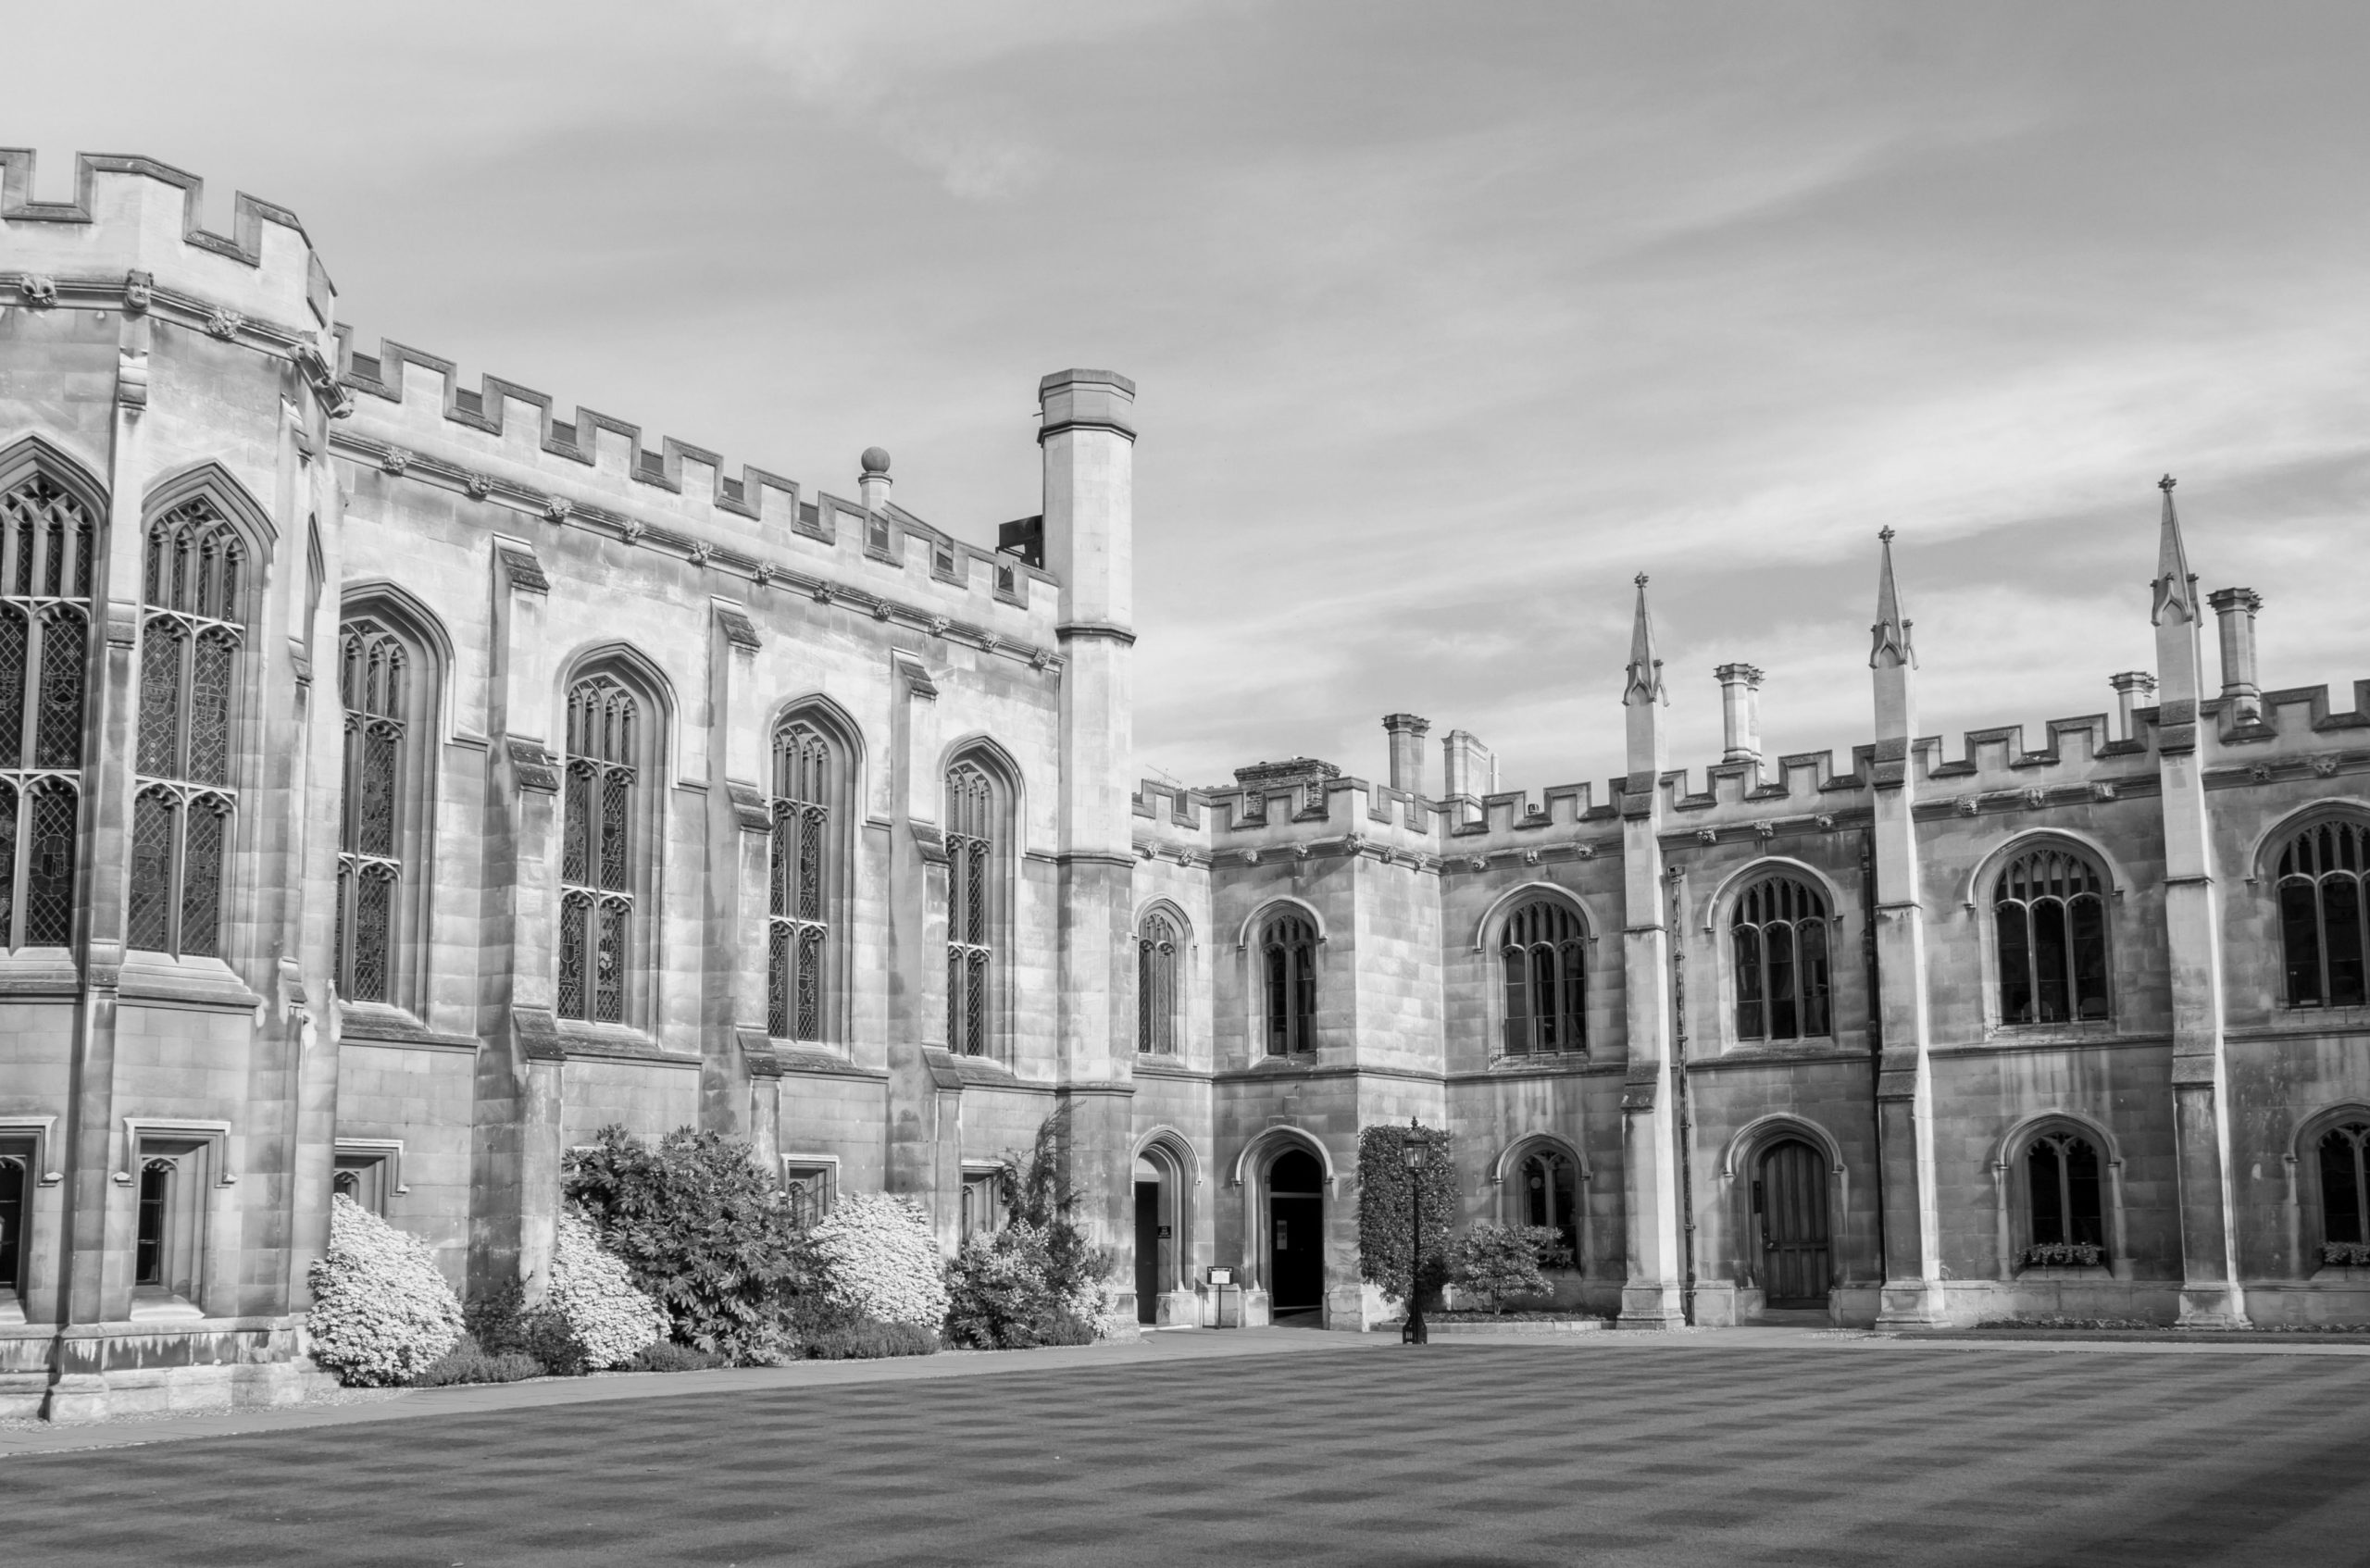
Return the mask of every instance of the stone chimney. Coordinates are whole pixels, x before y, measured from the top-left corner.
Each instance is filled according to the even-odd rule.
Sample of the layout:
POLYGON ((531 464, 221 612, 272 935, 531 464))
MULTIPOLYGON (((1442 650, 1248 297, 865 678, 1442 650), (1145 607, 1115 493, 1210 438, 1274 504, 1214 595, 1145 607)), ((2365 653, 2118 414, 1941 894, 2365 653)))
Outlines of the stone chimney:
POLYGON ((2121 728, 2120 740, 2129 741, 2138 740, 2136 715, 2138 709, 2152 705, 2157 688, 2155 676, 2144 671, 2127 671, 2110 676, 2110 684, 2117 694, 2121 728))
POLYGON ((888 504, 892 483, 889 474, 891 455, 879 446, 867 448, 860 457, 859 500, 867 512, 878 513, 888 504))
POLYGON ((2258 684, 2254 621, 2263 603, 2260 595, 2249 588, 2229 588, 2209 593, 2207 602, 2217 616, 2222 676, 2222 696, 2232 705, 2235 721, 2242 725, 2260 724, 2263 715, 2262 693, 2258 684))
POLYGON ((1469 733, 1459 728, 1449 732, 1442 740, 1443 774, 1442 795, 1461 803, 1460 821, 1474 821, 1481 819, 1480 797, 1498 790, 1498 767, 1492 751, 1469 733))
POLYGON ((1759 761, 1762 753, 1758 717, 1758 694, 1765 672, 1746 663, 1733 663, 1718 666, 1715 673, 1721 685, 1724 742, 1723 762, 1730 763, 1759 761))
POLYGON ((1385 716, 1381 721, 1389 736, 1389 787, 1421 797, 1425 794, 1424 778, 1423 741, 1429 729, 1429 720, 1409 713, 1395 713, 1385 716))

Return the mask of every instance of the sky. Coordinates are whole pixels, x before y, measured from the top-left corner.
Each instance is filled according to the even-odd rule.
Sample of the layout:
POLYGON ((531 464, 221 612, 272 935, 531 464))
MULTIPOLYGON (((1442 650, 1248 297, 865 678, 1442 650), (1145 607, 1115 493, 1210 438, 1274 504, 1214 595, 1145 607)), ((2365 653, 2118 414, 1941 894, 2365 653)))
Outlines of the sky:
POLYGON ((20 7, 0 142, 39 150, 39 196, 66 194, 74 151, 147 154, 205 176, 212 227, 244 189, 302 216, 366 351, 382 335, 509 379, 844 495, 868 444, 890 450, 900 504, 983 545, 1000 520, 1037 511, 1036 380, 1068 365, 1117 368, 1138 382, 1136 742, 1140 771, 1207 785, 1249 762, 1310 753, 1379 778, 1385 712, 1412 711, 1494 746, 1509 789, 1603 779, 1623 770, 1620 692, 1636 572, 1650 573, 1677 766, 1718 758, 1717 664, 1759 665, 1767 752, 1848 751, 1866 739, 1877 530, 1889 525, 1920 660, 1921 731, 1956 732, 2108 710, 2110 673, 2149 666, 2159 474, 2172 472, 2200 586, 2256 588, 2264 685, 2331 684, 2340 710, 2370 664, 2358 578, 2370 498, 2369 8, 2356 4, 1406 4, 1394 0, 679 0, 675 3, 110 6, 124 47, 96 52, 74 7, 20 7))

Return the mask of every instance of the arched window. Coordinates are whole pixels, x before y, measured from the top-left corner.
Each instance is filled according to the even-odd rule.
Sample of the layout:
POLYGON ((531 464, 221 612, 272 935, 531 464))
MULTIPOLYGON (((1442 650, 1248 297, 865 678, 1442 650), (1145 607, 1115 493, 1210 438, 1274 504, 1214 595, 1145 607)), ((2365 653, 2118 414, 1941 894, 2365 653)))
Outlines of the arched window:
POLYGON ((1994 905, 2001 1023, 2004 1025, 2040 1025, 2106 1018, 2110 1014, 2103 877, 2087 859, 2060 849, 2034 849, 2009 862, 1995 885, 1994 905))
POLYGON ((2289 1005, 2298 1007, 2362 1005, 2365 1001, 2364 872, 2370 867, 2370 828, 2354 821, 2329 821, 2308 827, 2290 839, 2281 850, 2276 872, 2289 1005))
POLYGON ((1285 914, 1270 920, 1265 927, 1261 942, 1265 980, 1266 1051, 1269 1055, 1282 1056, 1315 1050, 1314 1023, 1316 1006, 1316 929, 1307 917, 1285 914))
POLYGON ((947 774, 945 845, 948 862, 947 953, 948 1050, 959 1054, 985 1055, 989 1048, 991 1014, 990 976, 993 948, 995 789, 983 768, 968 761, 956 764, 947 774))
POLYGON ((75 903, 74 879, 83 752, 92 565, 95 529, 89 509, 48 477, 36 471, 0 496, 0 946, 66 945, 71 941, 75 903))
POLYGON ((557 1007, 564 1019, 603 1023, 625 1022, 635 903, 634 798, 643 727, 639 702, 616 678, 604 674, 580 680, 568 692, 557 1007))
POLYGON ((135 800, 127 930, 131 947, 183 955, 218 955, 224 865, 236 794, 231 786, 233 698, 243 633, 243 546, 232 525, 209 500, 199 496, 175 506, 151 524, 145 546, 135 800))
POLYGON ((1138 940, 1139 1051, 1151 1053, 1174 1053, 1177 1049, 1177 967, 1179 942, 1176 927, 1167 915, 1156 912, 1145 917, 1138 940))
POLYGON ((2352 1265, 2370 1261, 2370 1122, 2352 1120, 2329 1128, 2318 1140, 2318 1160, 2322 1217, 2323 1263, 2352 1265))
POLYGON ((1549 1228, 1558 1233, 1576 1267, 1580 1257, 1576 1165, 1569 1156, 1551 1148, 1535 1148, 1522 1158, 1518 1170, 1517 1201, 1521 1226, 1549 1228))
POLYGON ((2035 1263, 2093 1263, 2103 1261, 2105 1246, 2100 1158, 2090 1140, 2070 1131, 2047 1132, 2034 1139, 2026 1153, 2031 1245, 2025 1261, 2035 1263))
POLYGON ((335 944, 338 994, 354 1002, 391 1001, 397 893, 404 871, 398 803, 405 733, 408 662, 406 648, 394 634, 367 619, 347 622, 341 631, 340 690, 344 711, 343 792, 341 814, 335 944))
POLYGON ((811 1042, 825 1039, 830 902, 841 874, 835 862, 833 813, 839 773, 832 745, 814 724, 794 720, 776 732, 768 915, 768 1033, 778 1038, 811 1042))
POLYGON ((1506 920, 1502 947, 1504 1012, 1504 1052, 1511 1056, 1584 1050, 1584 938, 1578 919, 1566 905, 1547 898, 1522 904, 1506 920))
POLYGON ((1802 879, 1775 876, 1748 888, 1739 899, 1731 923, 1734 971, 1736 1035, 1740 1040, 1784 1040, 1822 1038, 1832 1034, 1827 910, 1824 897, 1802 879))

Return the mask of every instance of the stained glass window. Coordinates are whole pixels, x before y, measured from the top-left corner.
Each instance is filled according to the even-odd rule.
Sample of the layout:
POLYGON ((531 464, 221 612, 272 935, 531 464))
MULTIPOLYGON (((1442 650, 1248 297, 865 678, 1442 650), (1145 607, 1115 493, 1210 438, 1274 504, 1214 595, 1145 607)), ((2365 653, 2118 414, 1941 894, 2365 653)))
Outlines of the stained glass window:
POLYGON ((2370 923, 2364 916, 2364 873, 2370 871, 2370 827, 2351 819, 2316 823, 2297 833, 2282 847, 2277 865, 2277 886, 2289 1006, 2294 1007, 2360 1006, 2367 1001, 2364 947, 2370 923))
POLYGON ((992 952, 991 921, 992 850, 996 805, 993 785, 978 765, 964 761, 951 769, 947 777, 945 844, 948 862, 947 950, 948 1049, 960 1054, 984 1054, 989 1047, 989 973, 992 952))
POLYGON ((1264 929, 1261 946, 1264 964, 1266 1049, 1269 1055, 1285 1055, 1315 1050, 1316 931, 1307 918, 1293 915, 1272 918, 1264 929))
POLYGON ((0 946, 61 945, 70 941, 84 741, 94 518, 90 508, 47 476, 35 472, 0 493, 0 783, 5 783, 7 806, 0 836, 0 946))
POLYGON ((2012 860, 1996 883, 1994 907, 2001 1022, 2004 1025, 2049 1024, 2106 1018, 2110 1011, 2102 877, 2086 858, 2059 849, 2036 849, 2012 860))
POLYGON ((1822 1038, 1832 1034, 1827 914, 1824 897, 1802 880, 1777 876, 1753 884, 1739 899, 1731 924, 1735 1028, 1739 1040, 1787 1040, 1822 1038))
POLYGON ((600 674, 576 683, 568 696, 561 850, 562 913, 557 998, 560 1017, 585 1022, 626 1022, 635 901, 633 818, 641 717, 637 699, 612 677, 600 674))
POLYGON ((775 776, 769 861, 768 952, 768 1032, 780 1038, 815 1041, 824 1038, 824 972, 829 948, 828 896, 835 882, 831 852, 834 800, 839 785, 834 749, 823 734, 810 723, 792 722, 781 728, 775 738, 775 776))
POLYGON ((1571 1052, 1584 1049, 1584 938, 1578 916, 1563 902, 1542 898, 1519 906, 1508 916, 1501 947, 1504 1004, 1503 1050, 1509 1056, 1571 1052))
POLYGON ((1176 1050, 1177 971, 1179 942, 1176 926, 1165 914, 1155 913, 1146 916, 1138 939, 1139 1050, 1143 1052, 1174 1053, 1176 1050))
POLYGON ((232 782, 235 690, 243 636, 240 598, 244 547, 231 522, 210 500, 199 496, 174 506, 150 524, 144 551, 139 732, 135 752, 141 791, 135 803, 130 915, 131 945, 186 955, 216 955, 219 952, 222 889, 236 793, 232 782))
POLYGON ((410 651, 393 630, 366 616, 341 628, 340 684, 344 717, 343 795, 342 801, 336 945, 339 994, 352 1001, 392 1002, 398 890, 404 873, 399 816, 400 771, 409 719, 410 651))

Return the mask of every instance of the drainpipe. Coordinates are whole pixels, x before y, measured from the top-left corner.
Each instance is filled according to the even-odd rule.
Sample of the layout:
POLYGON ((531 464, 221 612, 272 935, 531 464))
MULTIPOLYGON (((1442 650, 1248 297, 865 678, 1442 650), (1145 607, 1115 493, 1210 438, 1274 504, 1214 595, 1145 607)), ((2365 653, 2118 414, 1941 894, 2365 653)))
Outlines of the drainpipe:
POLYGON ((1672 1042, 1673 1086, 1676 1098, 1675 1133, 1680 1185, 1680 1237, 1683 1263, 1682 1316, 1687 1326, 1695 1326, 1697 1282, 1691 1151, 1691 1100, 1687 1071, 1687 1052, 1684 933, 1680 919, 1681 868, 1672 866, 1665 874, 1669 888, 1668 930, 1675 1017, 1672 1042))

